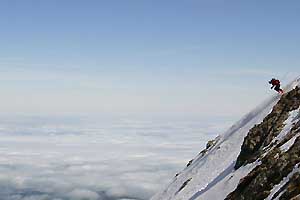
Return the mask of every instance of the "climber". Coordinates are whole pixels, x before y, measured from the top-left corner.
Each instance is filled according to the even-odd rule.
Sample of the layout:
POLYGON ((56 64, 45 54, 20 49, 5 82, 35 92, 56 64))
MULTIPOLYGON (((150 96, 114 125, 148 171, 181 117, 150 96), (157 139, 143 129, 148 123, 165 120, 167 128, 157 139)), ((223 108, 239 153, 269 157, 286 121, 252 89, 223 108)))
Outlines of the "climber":
POLYGON ((280 81, 278 79, 272 78, 269 82, 269 84, 273 84, 272 85, 271 89, 275 88, 273 89, 279 93, 283 94, 283 91, 280 87, 280 81))

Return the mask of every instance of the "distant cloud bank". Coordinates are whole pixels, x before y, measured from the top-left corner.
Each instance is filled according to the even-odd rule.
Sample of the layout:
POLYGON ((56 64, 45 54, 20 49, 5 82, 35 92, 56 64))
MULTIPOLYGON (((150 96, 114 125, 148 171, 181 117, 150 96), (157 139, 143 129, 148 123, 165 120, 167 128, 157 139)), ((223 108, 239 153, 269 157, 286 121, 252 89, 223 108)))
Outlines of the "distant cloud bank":
POLYGON ((188 160, 193 158, 204 146, 207 140, 212 138, 227 125, 224 120, 223 127, 217 127, 214 121, 199 122, 198 119, 190 120, 168 120, 162 121, 125 119, 107 122, 90 123, 86 121, 80 123, 73 120, 41 120, 24 118, 4 121, 0 128, 1 139, 0 144, 0 195, 2 199, 9 200, 81 200, 85 199, 96 200, 147 200, 160 188, 165 184, 180 170, 184 167, 188 160))

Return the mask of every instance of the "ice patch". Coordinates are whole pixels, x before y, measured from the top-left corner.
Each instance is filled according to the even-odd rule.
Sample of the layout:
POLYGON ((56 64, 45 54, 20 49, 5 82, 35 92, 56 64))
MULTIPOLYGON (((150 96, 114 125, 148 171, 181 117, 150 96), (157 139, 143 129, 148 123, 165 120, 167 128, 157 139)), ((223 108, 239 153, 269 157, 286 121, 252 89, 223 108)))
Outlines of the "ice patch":
POLYGON ((288 118, 284 123, 285 124, 284 128, 280 133, 274 140, 280 141, 279 142, 283 140, 283 139, 291 130, 294 124, 298 122, 299 120, 299 113, 300 109, 296 109, 298 110, 294 110, 289 113, 289 117, 288 118))
POLYGON ((280 150, 283 152, 285 152, 289 150, 292 145, 293 145, 295 141, 300 135, 300 134, 297 134, 289 140, 287 142, 280 146, 280 150))

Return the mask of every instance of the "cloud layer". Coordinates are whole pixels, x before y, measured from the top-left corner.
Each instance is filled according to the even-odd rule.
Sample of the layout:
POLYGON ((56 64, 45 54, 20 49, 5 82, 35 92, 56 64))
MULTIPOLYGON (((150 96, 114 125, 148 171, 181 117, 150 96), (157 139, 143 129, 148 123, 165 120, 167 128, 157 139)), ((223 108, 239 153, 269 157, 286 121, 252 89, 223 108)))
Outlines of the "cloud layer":
MULTIPOLYGON (((206 141, 216 135, 223 127, 216 127, 214 123, 205 122, 201 123, 197 120, 137 120, 125 118, 116 120, 107 120, 99 119, 92 121, 86 120, 46 119, 28 118, 1 121, 5 122, 0 127, 1 140, 0 145, 0 193, 1 199, 10 200, 46 200, 50 199, 63 200, 71 199, 78 200, 88 199, 95 200, 144 200, 148 199, 160 188, 164 185, 180 170, 185 166, 186 162, 197 154, 204 146, 206 141)), ((221 123, 226 127, 226 123, 221 123)))

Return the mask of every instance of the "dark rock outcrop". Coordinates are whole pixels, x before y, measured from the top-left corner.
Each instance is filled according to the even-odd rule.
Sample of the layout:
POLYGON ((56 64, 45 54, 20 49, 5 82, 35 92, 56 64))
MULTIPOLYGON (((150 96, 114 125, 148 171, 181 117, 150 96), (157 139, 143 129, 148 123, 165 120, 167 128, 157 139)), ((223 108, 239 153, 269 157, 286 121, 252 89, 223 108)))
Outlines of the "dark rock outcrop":
POLYGON ((289 112, 297 109, 300 105, 300 90, 298 86, 295 89, 284 95, 273 109, 271 113, 264 119, 262 123, 253 127, 249 132, 245 138, 241 148, 241 152, 238 157, 236 162, 235 169, 237 169, 243 165, 250 163, 257 159, 263 151, 260 150, 270 144, 274 137, 275 137, 280 133, 284 126, 284 122, 288 117, 289 112))
POLYGON ((219 136, 215 138, 216 139, 210 140, 208 141, 206 145, 206 148, 202 150, 199 154, 199 155, 203 156, 211 149, 216 145, 220 138, 219 136))
MULTIPOLYGON (((245 177, 241 179, 236 189, 227 196, 225 200, 262 200, 268 197, 275 185, 279 184, 284 178, 288 177, 299 164, 300 162, 300 120, 292 124, 292 127, 284 137, 279 142, 275 139, 285 126, 284 122, 289 116, 289 112, 298 109, 300 105, 300 90, 297 86, 295 89, 284 95, 273 109, 271 113, 265 118, 261 124, 257 125, 250 130, 248 135, 245 137, 244 142, 241 148, 241 152, 236 162, 235 169, 237 169, 246 164, 254 162, 256 160, 262 163, 257 166, 245 177), (282 150, 281 146, 294 137, 295 141, 287 150, 282 150)), ((300 192, 300 176, 299 172, 295 172, 285 185, 284 185, 273 195, 272 199, 277 197, 281 200, 297 199, 300 192)))
MULTIPOLYGON (((244 200, 262 200, 266 198, 270 193, 270 192, 275 185, 280 183, 280 181, 290 173, 293 169, 296 164, 300 162, 300 137, 298 137, 292 147, 286 152, 282 153, 279 148, 274 148, 267 156, 262 159, 262 164, 258 166, 249 174, 241 180, 236 190, 227 196, 226 200, 237 200, 235 199, 244 200)), ((299 190, 300 193, 300 187, 299 190)))
POLYGON ((185 181, 176 193, 177 194, 186 187, 186 186, 192 179, 193 178, 189 178, 189 179, 185 181))
POLYGON ((283 193, 279 198, 280 200, 291 199, 297 200, 296 199, 300 200, 300 176, 299 172, 297 172, 291 177, 287 184, 284 185, 281 190, 278 191, 274 196, 274 198, 278 196, 282 191, 283 193))

